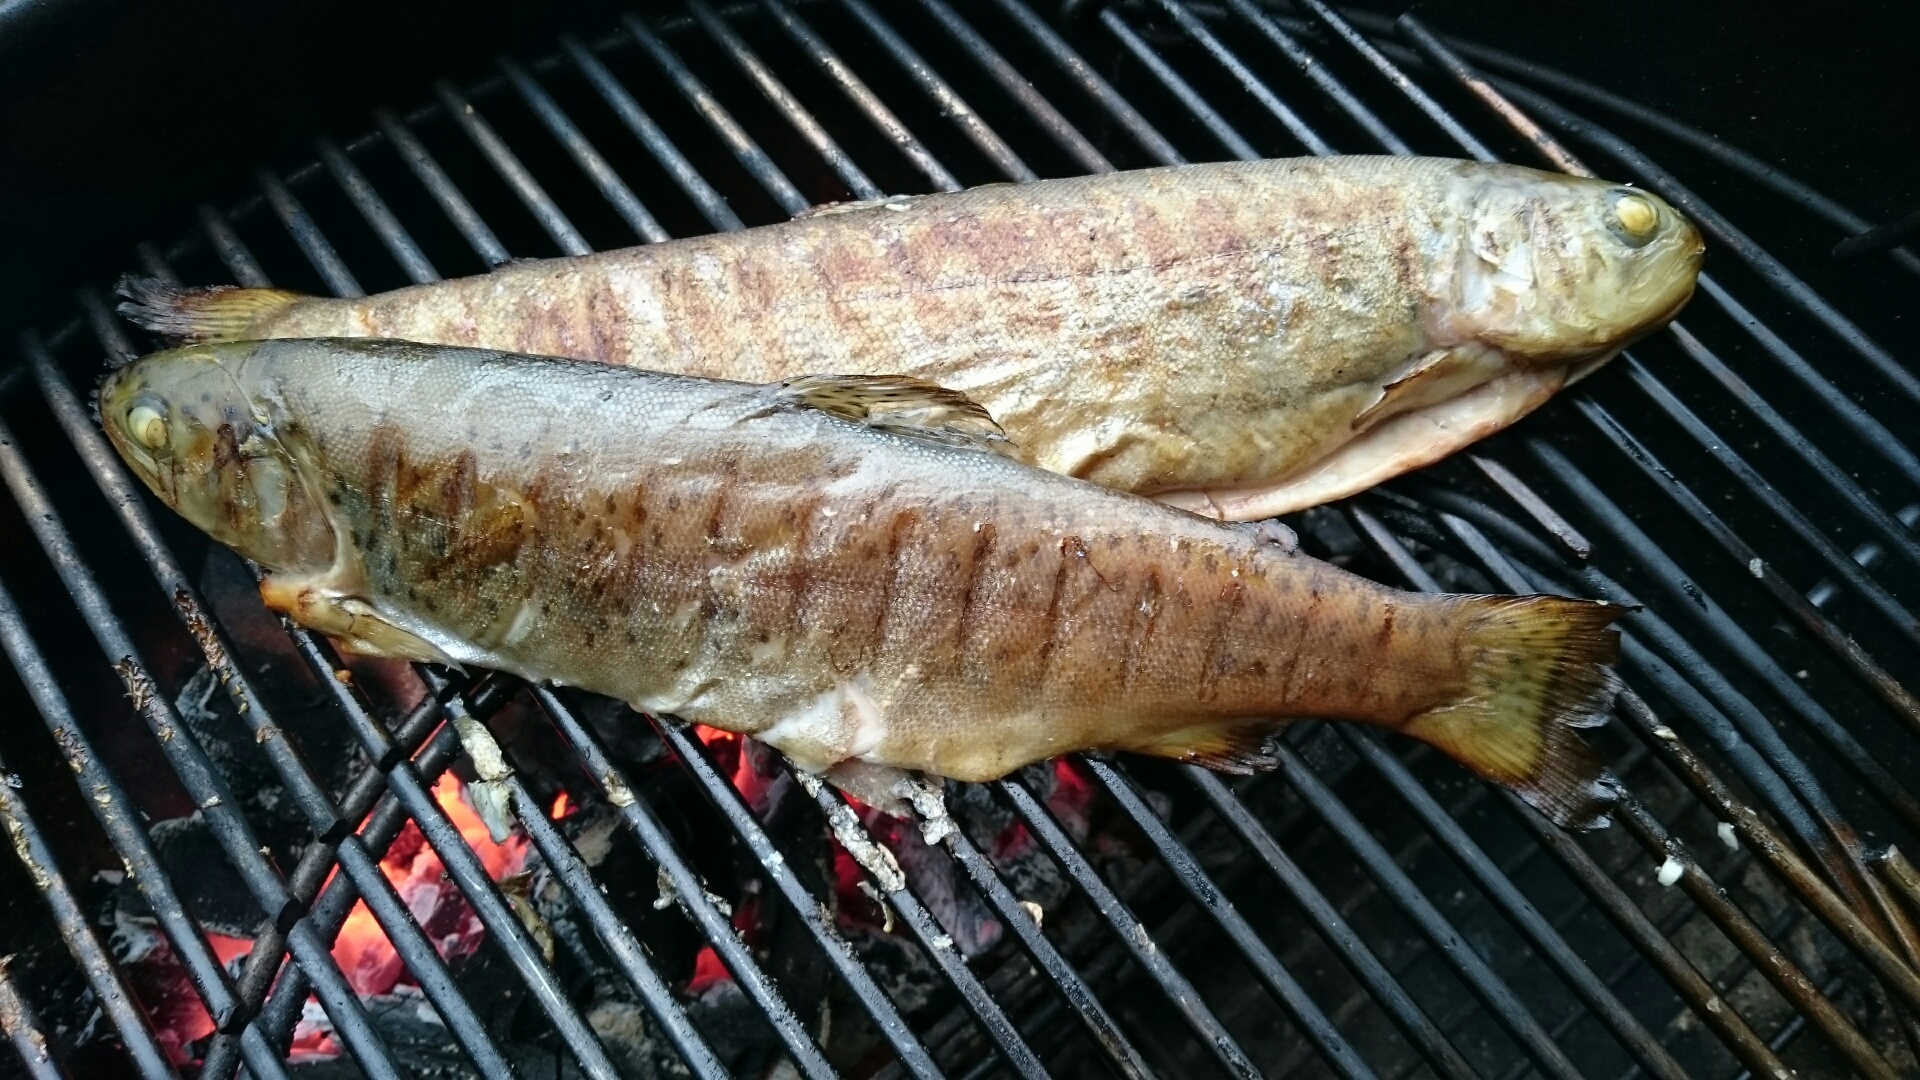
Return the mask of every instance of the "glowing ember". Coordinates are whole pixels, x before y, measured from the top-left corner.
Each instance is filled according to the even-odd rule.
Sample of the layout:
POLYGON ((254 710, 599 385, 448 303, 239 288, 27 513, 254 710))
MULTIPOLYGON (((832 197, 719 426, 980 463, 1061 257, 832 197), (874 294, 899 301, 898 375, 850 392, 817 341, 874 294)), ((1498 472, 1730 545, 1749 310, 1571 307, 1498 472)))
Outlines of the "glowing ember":
MULTIPOLYGON (((381 869, 438 952, 450 962, 472 955, 484 938, 484 929, 415 824, 409 821, 381 861, 381 869)), ((391 993, 396 985, 416 985, 365 904, 359 901, 346 919, 331 952, 354 990, 364 997, 391 993)), ((484 822, 466 801, 462 783, 445 773, 433 789, 436 800, 495 881, 523 872, 530 849, 529 841, 517 833, 501 844, 492 843, 484 822)), ((166 995, 184 1000, 187 1005, 157 1019, 161 1040, 177 1064, 192 1061, 187 1047, 210 1034, 213 1026, 195 995, 166 995)), ((310 998, 292 1042, 293 1061, 333 1058, 342 1052, 315 1000, 310 998)), ((221 962, 228 965, 249 952, 251 941, 209 934, 210 943, 221 962)), ((569 808, 564 794, 555 802, 554 817, 561 817, 569 808)))
POLYGON ((568 794, 562 790, 556 797, 550 810, 549 817, 553 820, 560 820, 566 817, 573 809, 568 794))

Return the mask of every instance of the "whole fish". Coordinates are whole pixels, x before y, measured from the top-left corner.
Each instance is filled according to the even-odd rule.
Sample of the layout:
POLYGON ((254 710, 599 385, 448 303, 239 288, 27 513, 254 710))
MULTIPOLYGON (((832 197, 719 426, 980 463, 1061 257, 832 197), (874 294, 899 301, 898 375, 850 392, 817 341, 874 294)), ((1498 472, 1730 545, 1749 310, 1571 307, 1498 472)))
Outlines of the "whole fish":
POLYGON ((821 372, 908 374, 967 394, 998 418, 1022 461, 1231 520, 1255 520, 1335 499, 1436 460, 1515 421, 1635 339, 1670 320, 1691 295, 1704 249, 1696 229, 1653 194, 1603 182, 1503 165, 1431 159, 1347 157, 1180 166, 829 207, 787 223, 588 256, 511 264, 489 274, 353 299, 321 299, 268 289, 185 290, 144 279, 124 283, 129 317, 178 340, 367 336, 561 356, 761 384, 821 372))
POLYGON ((152 355, 110 374, 100 397, 100 419, 121 456, 165 502, 209 534, 272 571, 261 589, 268 605, 362 653, 489 667, 613 696, 636 707, 756 737, 866 798, 890 789, 902 769, 982 782, 1038 759, 1085 749, 1122 750, 1241 770, 1272 762, 1266 738, 1290 717, 1374 723, 1428 742, 1570 825, 1601 822, 1615 790, 1574 728, 1600 722, 1611 704, 1618 607, 1559 598, 1412 594, 1383 587, 1300 553, 1279 525, 1230 525, 1026 465, 1002 454, 994 421, 964 396, 903 377, 817 377, 753 386, 599 364, 392 342, 284 340, 193 346, 152 355))

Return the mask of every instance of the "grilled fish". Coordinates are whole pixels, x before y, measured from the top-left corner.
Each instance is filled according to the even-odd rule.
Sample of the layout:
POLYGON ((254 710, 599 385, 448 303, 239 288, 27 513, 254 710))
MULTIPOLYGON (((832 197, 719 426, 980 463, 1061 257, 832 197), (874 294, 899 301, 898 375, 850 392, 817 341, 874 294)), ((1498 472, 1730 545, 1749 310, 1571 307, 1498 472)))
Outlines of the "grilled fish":
POLYGON ((1070 750, 1118 749, 1240 771, 1272 762, 1266 737, 1288 718, 1318 717, 1379 725, 1426 741, 1569 825, 1601 822, 1614 789, 1574 728, 1601 722, 1611 702, 1618 607, 1559 598, 1413 594, 1383 587, 1302 554, 1277 524, 1229 524, 1029 466, 1006 456, 993 419, 962 395, 900 376, 814 377, 753 386, 584 362, 382 341, 281 341, 197 345, 151 355, 108 376, 99 415, 118 453, 164 502, 215 538, 267 567, 266 604, 362 653, 494 668, 616 697, 636 707, 756 737, 866 798, 910 770, 977 782, 1070 750))
POLYGON ((787 223, 576 258, 516 263, 485 275, 347 300, 254 289, 186 290, 145 279, 123 283, 129 317, 179 341, 341 336, 387 338, 596 360, 761 384, 818 372, 907 374, 968 394, 1001 422, 1026 462, 1230 520, 1256 520, 1335 499, 1436 460, 1509 424, 1643 334, 1671 319, 1691 295, 1703 250, 1697 231, 1656 196, 1608 183, 1508 166, 1446 160, 1356 157, 1190 165, 828 207, 787 223))

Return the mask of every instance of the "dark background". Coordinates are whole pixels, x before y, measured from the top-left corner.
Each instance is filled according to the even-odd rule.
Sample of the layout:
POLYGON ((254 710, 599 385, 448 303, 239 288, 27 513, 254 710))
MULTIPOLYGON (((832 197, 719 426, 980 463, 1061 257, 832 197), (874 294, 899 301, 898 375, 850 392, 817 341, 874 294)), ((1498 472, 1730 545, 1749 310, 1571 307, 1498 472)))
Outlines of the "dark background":
MULTIPOLYGON (((74 285, 110 277, 138 240, 180 235, 197 200, 239 191, 256 163, 311 156, 311 137, 346 118, 361 126, 373 104, 422 102, 431 78, 476 74, 492 52, 546 52, 557 30, 610 28, 615 5, 596 1, 563 4, 481 0, 404 0, 398 3, 298 0, 0 0, 0 344, 3 356, 19 328, 51 319, 74 285)), ((1667 3, 1651 0, 1425 0, 1410 5, 1436 29, 1518 52, 1652 105, 1778 164, 1877 222, 1920 206, 1914 178, 1920 161, 1920 3, 1860 0, 1667 3)), ((1364 6, 1396 15, 1410 6, 1397 0, 1367 0, 1364 6)))

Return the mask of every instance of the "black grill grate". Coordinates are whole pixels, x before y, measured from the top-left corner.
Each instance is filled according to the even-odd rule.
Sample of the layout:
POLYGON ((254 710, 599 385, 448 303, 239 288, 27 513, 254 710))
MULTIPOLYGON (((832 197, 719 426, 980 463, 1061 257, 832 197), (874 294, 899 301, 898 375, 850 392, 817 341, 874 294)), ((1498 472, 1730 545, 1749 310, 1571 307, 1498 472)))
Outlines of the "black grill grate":
MULTIPOLYGON (((689 0, 683 16, 623 19, 619 33, 524 66, 509 59, 468 91, 435 83, 435 104, 405 117, 377 111, 374 132, 281 176, 268 170, 230 215, 202 206, 199 234, 142 267, 356 294, 501 264, 778 219, 819 201, 1216 157, 1415 150, 1493 158, 1484 137, 1576 164, 1556 136, 1674 200, 1715 239, 1715 273, 1684 320, 1520 427, 1449 464, 1304 519, 1309 544, 1408 586, 1565 591, 1647 606, 1627 622, 1630 684, 1606 746, 1633 793, 1611 832, 1577 840, 1424 755, 1364 732, 1298 725, 1277 777, 1232 785, 1198 770, 1084 760, 1077 767, 1152 859, 1122 877, 1104 874, 1026 778, 992 787, 1074 885, 1089 920, 1036 926, 997 865, 963 833, 945 846, 1020 950, 971 965, 830 789, 814 798, 949 988, 952 1010, 911 1019, 890 1001, 888 960, 856 956, 782 847, 687 730, 656 725, 710 808, 652 806, 569 699, 531 691, 801 1076, 834 1076, 814 1016, 736 933, 696 867, 705 837, 732 835, 890 1054, 888 1074, 1283 1074, 1369 1076, 1785 1075, 1786 1064, 1892 1078, 1912 1056, 1920 997, 1913 875, 1868 844, 1920 838, 1920 808, 1900 778, 1913 775, 1920 710, 1894 673, 1913 670, 1920 462, 1887 420, 1920 401, 1920 382, 1898 359, 1630 143, 1560 103, 1599 107, 1701 154, 1849 235, 1867 223, 1757 161, 1593 88, 1492 50, 1443 44, 1410 19, 1394 25, 1300 0, 1288 11, 1155 0, 1044 19, 1020 0, 762 3, 719 12, 689 0), (1659 863, 1682 872, 1672 889, 1650 881, 1659 863), (1479 97, 1495 117, 1440 104, 1479 97)), ((134 349, 95 292, 72 327, 24 342, 7 409, 36 435, 47 411, 66 438, 46 449, 0 428, 0 472, 67 602, 23 605, 0 590, 0 639, 94 814, 218 1025, 204 1075, 286 1075, 284 1043, 311 991, 367 1076, 403 1069, 326 950, 362 894, 476 1073, 617 1074, 570 988, 427 791, 478 723, 524 689, 421 669, 426 701, 389 725, 320 639, 295 631, 291 641, 371 766, 335 795, 284 732, 154 517, 88 418, 70 380, 134 349), (530 991, 561 1064, 511 1057, 480 1004, 465 997, 376 865, 412 819, 485 924, 490 948, 530 991), (267 918, 249 958, 229 974, 178 897, 114 768, 114 738, 159 751, 267 918), (153 678, 197 647, 310 826, 312 840, 282 874, 220 773, 153 678), (105 655, 152 735, 131 732, 98 692, 105 655), (65 525, 101 519, 96 499, 59 484, 76 463, 104 492, 117 531, 65 525), (156 602, 126 562, 144 563, 189 633, 155 630, 156 602), (80 662, 59 653, 83 627, 100 647, 80 662)), ((520 777, 509 779, 516 815, 606 959, 690 1073, 721 1077, 739 1057, 700 1025, 574 849, 520 777)), ((15 850, 137 1076, 172 1075, 123 973, 108 956, 25 793, 0 788, 15 850)), ((20 979, 0 969, 0 1016, 32 1076, 57 1074, 20 979)), ((9 590, 51 598, 26 547, 5 573, 9 590)), ((75 796, 33 782, 30 796, 72 814, 75 796)))

